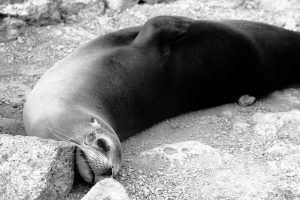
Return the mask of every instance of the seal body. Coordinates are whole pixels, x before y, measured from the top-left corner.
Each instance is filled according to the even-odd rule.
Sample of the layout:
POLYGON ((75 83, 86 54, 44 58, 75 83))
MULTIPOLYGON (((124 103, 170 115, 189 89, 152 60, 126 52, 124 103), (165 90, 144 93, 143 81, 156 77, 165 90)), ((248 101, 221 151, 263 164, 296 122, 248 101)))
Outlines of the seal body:
POLYGON ((291 31, 265 24, 246 21, 198 21, 181 17, 162 16, 151 19, 142 26, 125 29, 102 36, 88 43, 75 51, 59 62, 40 79, 29 96, 24 109, 24 123, 27 134, 47 138, 68 140, 81 145, 81 150, 77 153, 80 173, 87 181, 92 182, 97 176, 101 176, 109 171, 113 174, 117 172, 121 164, 121 152, 120 141, 125 139, 158 122, 185 112, 234 101, 244 94, 255 96, 261 96, 273 90, 282 88, 299 82, 300 62, 300 33, 291 31), (94 154, 100 154, 99 158, 92 158, 94 154))

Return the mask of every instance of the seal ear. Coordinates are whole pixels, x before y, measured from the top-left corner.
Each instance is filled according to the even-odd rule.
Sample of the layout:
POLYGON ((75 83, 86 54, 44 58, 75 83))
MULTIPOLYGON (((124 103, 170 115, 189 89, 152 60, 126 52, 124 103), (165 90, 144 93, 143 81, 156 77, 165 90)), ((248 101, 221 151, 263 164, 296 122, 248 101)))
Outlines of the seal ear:
POLYGON ((133 43, 134 44, 138 46, 140 45, 145 46, 156 46, 160 47, 164 49, 169 46, 177 39, 185 34, 193 21, 192 19, 182 17, 166 16, 160 16, 151 19, 145 23, 133 43))
POLYGON ((90 124, 94 127, 101 127, 101 126, 96 119, 92 117, 91 119, 91 123, 90 124))

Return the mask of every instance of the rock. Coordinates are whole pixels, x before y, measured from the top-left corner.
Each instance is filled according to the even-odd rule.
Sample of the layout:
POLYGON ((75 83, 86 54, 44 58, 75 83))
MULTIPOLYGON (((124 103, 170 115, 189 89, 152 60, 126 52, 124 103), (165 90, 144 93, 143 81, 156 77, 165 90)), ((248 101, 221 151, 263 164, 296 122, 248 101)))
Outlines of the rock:
POLYGON ((182 166, 189 165, 195 161, 190 158, 195 157, 199 158, 197 161, 198 165, 198 169, 204 168, 217 169, 220 165, 220 153, 216 149, 196 141, 185 141, 181 142, 172 144, 165 144, 147 151, 140 153, 139 157, 134 162, 147 171, 158 166, 162 166, 166 169, 170 169, 176 166, 182 166))
POLYGON ((256 134, 268 139, 284 138, 286 137, 291 142, 296 143, 300 143, 300 132, 299 134, 300 127, 299 129, 300 123, 300 111, 298 110, 294 110, 287 112, 269 113, 263 114, 265 113, 257 113, 253 116, 252 120, 255 122, 255 126, 253 128, 253 132, 256 134))
POLYGON ((62 0, 61 7, 62 16, 64 20, 69 21, 77 21, 78 19, 85 18, 89 15, 100 16, 104 14, 105 9, 105 5, 103 1, 104 0, 62 0))
POLYGON ((151 191, 146 187, 142 187, 142 190, 145 197, 148 197, 150 195, 151 191))
POLYGON ((138 0, 106 0, 105 2, 108 8, 115 10, 122 10, 135 5, 138 3, 138 0))
POLYGON ((245 8, 250 9, 258 9, 259 7, 260 1, 258 0, 243 0, 242 6, 245 8))
POLYGON ((86 18, 87 15, 91 15, 99 16, 104 13, 105 6, 103 0, 48 0, 23 0, 21 1, 5 1, 0 3, 0 13, 4 15, 10 16, 14 16, 31 23, 42 25, 54 24, 59 23, 65 21, 73 20, 77 20, 82 18, 86 18))
POLYGON ((247 95, 242 95, 244 96, 241 96, 238 100, 239 105, 243 107, 245 107, 253 104, 255 101, 256 100, 255 97, 247 95))
POLYGON ((65 13, 66 12, 68 14, 77 14, 88 5, 89 1, 87 0, 73 0, 75 1, 67 0, 62 0, 62 7, 65 13))
POLYGON ((175 0, 140 0, 138 1, 139 5, 141 3, 152 4, 150 5, 161 3, 169 3, 173 1, 177 1, 175 0))
POLYGON ((42 25, 44 25, 56 23, 61 21, 60 6, 59 1, 53 0, 25 0, 23 1, 12 1, 0 5, 0 13, 11 16, 18 16, 18 18, 28 21, 31 23, 36 23, 42 25))
POLYGON ((1 0, 0 3, 0 5, 7 4, 12 3, 10 2, 18 3, 22 3, 25 1, 23 0, 1 0))
POLYGON ((20 106, 16 103, 13 103, 12 108, 16 108, 15 109, 19 107, 20 106))
POLYGON ((129 198, 122 184, 112 178, 107 178, 100 181, 92 187, 92 189, 81 199, 84 200, 129 200, 129 198))
POLYGON ((245 0, 221 0, 217 1, 213 2, 213 1, 208 4, 211 6, 219 7, 228 8, 236 8, 242 5, 243 5, 244 1, 245 0))
POLYGON ((2 134, 17 135, 25 135, 25 130, 24 130, 22 122, 19 120, 4 118, 0 116, 0 127, 2 127, 2 130, 0 131, 2 134))
POLYGON ((26 24, 23 20, 11 17, 7 17, 2 20, 2 22, 0 19, 0 42, 8 42, 14 40, 16 40, 24 31, 26 24))
POLYGON ((262 9, 270 11, 276 11, 290 9, 300 9, 300 0, 261 0, 259 3, 259 7, 262 9))
POLYGON ((1 94, 3 103, 8 103, 14 105, 14 104, 23 105, 25 96, 29 94, 31 90, 31 88, 27 86, 20 83, 18 84, 14 83, 11 83, 7 84, 1 84, 0 87, 0 94, 1 94))
POLYGON ((144 0, 141 2, 143 2, 147 4, 152 4, 161 3, 164 1, 162 0, 144 0))
POLYGON ((73 172, 74 161, 73 157, 74 147, 67 143, 63 142, 59 142, 51 140, 47 140, 35 137, 13 136, 2 134, 0 136, 0 199, 11 200, 33 200, 38 199, 53 200, 67 195, 71 188, 73 183, 74 171, 73 172))

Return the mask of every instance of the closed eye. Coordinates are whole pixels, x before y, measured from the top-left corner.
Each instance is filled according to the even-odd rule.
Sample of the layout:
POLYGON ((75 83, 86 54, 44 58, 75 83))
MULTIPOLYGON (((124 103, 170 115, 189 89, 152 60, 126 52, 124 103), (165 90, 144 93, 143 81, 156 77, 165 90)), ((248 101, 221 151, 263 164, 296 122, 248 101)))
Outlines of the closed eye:
POLYGON ((102 150, 105 152, 111 151, 110 150, 110 146, 108 145, 106 140, 102 138, 98 138, 100 139, 97 139, 97 146, 102 150))

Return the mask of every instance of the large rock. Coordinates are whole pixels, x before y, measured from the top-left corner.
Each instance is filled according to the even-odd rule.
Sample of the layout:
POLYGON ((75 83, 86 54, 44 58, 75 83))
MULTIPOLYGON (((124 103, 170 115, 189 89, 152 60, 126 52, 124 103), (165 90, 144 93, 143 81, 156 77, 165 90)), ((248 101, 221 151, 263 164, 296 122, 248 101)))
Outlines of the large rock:
POLYGON ((13 136, 2 134, 0 138, 0 199, 11 200, 34 200, 38 199, 43 200, 53 200, 67 195, 71 188, 73 183, 74 172, 73 168, 74 164, 74 147, 67 143, 43 139, 35 137, 13 136))
POLYGON ((100 16, 104 14, 105 8, 105 3, 101 0, 62 0, 61 3, 61 11, 62 17, 65 21, 69 21, 71 20, 76 21, 81 19, 86 18, 91 15, 96 16, 100 16))
POLYGON ((138 0, 105 0, 107 7, 111 8, 109 9, 118 10, 122 10, 137 4, 138 2, 138 0))
POLYGON ((259 2, 258 0, 261 9, 267 10, 270 11, 276 11, 290 9, 300 9, 300 0, 260 0, 259 2))
POLYGON ((22 1, 8 1, 0 2, 0 13, 1 13, 7 16, 12 16, 17 17, 27 22, 36 24, 45 25, 58 23, 70 20, 77 20, 83 18, 87 15, 93 14, 99 16, 103 14, 105 6, 103 0, 24 0, 22 1))
POLYGON ((20 120, 12 119, 7 118, 3 117, 0 116, 0 133, 4 134, 15 135, 25 135, 25 131, 23 125, 23 124, 20 120))
POLYGON ((61 1, 53 0, 24 0, 24 2, 20 1, 13 2, 9 1, 10 2, 3 3, 0 6, 0 13, 7 15, 13 16, 17 16, 22 19, 28 21, 32 23, 37 23, 43 25, 51 23, 56 23, 61 21, 60 2, 61 1))
POLYGON ((115 10, 123 10, 127 8, 131 7, 137 4, 143 3, 148 4, 166 3, 168 3, 173 1, 177 1, 175 0, 105 0, 105 2, 108 8, 115 10))
POLYGON ((0 19, 0 42, 8 42, 17 39, 17 37, 23 33, 26 25, 26 23, 22 20, 15 18, 8 17, 6 18, 5 18, 1 21, 0 19))

